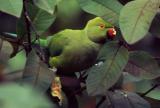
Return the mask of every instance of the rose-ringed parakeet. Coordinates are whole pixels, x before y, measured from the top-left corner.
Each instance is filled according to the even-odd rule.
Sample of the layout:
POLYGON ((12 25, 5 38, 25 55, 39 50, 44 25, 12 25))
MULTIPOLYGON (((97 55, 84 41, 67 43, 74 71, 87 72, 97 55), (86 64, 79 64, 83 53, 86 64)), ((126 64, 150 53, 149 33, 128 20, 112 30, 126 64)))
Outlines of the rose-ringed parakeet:
POLYGON ((50 36, 46 39, 39 39, 35 44, 40 42, 40 45, 43 46, 47 47, 49 54, 49 64, 51 68, 55 67, 58 71, 57 73, 69 74, 75 72, 81 71, 91 66, 95 63, 97 55, 100 49, 106 41, 108 39, 113 39, 116 34, 116 32, 112 24, 109 23, 104 21, 102 18, 98 17, 97 17, 87 22, 85 28, 81 30, 78 30, 66 29, 57 33, 52 36, 50 36))
POLYGON ((112 39, 116 34, 116 32, 112 24, 106 22, 102 19, 99 17, 97 17, 87 22, 85 28, 81 30, 76 30, 68 29, 61 31, 50 37, 45 40, 41 40, 42 44, 46 44, 44 45, 48 48, 50 57, 49 60, 49 65, 52 67, 56 67, 58 71, 58 72, 67 74, 75 72, 84 70, 84 69, 88 68, 94 64, 98 53, 100 49, 106 41, 108 37, 108 39, 112 39))

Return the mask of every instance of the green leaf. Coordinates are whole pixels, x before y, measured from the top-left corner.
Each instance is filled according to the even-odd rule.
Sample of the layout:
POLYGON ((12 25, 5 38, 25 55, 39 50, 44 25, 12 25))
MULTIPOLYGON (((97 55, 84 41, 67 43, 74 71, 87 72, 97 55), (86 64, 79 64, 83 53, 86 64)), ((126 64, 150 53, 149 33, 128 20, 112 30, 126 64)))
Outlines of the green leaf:
POLYGON ((23 4, 22 0, 14 0, 14 3, 13 0, 0 0, 0 11, 2 11, 15 16, 18 17, 20 17, 22 10, 23 4))
POLYGON ((134 82, 137 82, 143 80, 139 78, 135 76, 134 76, 131 74, 127 72, 123 72, 123 84, 134 82))
POLYGON ((22 51, 17 53, 16 56, 12 57, 14 58, 9 59, 8 64, 9 67, 7 68, 11 71, 9 72, 14 72, 19 70, 23 70, 25 66, 26 60, 26 54, 24 50, 22 51), (17 67, 17 65, 18 65, 18 66, 17 67))
POLYGON ((133 51, 135 52, 131 52, 130 55, 128 64, 126 66, 125 71, 128 72, 133 75, 142 79, 154 79, 160 76, 160 68, 158 64, 154 58, 152 56, 145 52, 141 51, 133 51))
MULTIPOLYGON (((39 8, 30 4, 28 4, 28 10, 29 16, 32 22, 35 29, 39 35, 43 35, 41 34, 44 33, 51 25, 55 20, 56 19, 56 15, 54 15, 56 14, 52 15, 42 9, 39 8)), ((20 36, 24 36, 26 35, 26 31, 25 20, 23 16, 19 19, 19 20, 17 24, 17 35, 20 36)), ((32 35, 36 34, 34 32, 34 31, 32 31, 32 35)), ((31 30, 34 30, 32 29, 31 27, 31 30)), ((33 36, 31 37, 33 38, 33 36)))
POLYGON ((29 15, 31 19, 34 26, 35 26, 36 30, 39 34, 41 34, 47 30, 54 21, 56 17, 54 13, 54 15, 51 15, 41 9, 38 8, 32 5, 29 5, 29 15))
POLYGON ((115 84, 120 77, 122 73, 123 68, 124 68, 127 63, 128 59, 128 51, 122 46, 118 46, 120 45, 114 42, 112 42, 110 43, 105 44, 101 51, 99 56, 98 55, 98 60, 100 60, 100 61, 99 63, 89 69, 89 73, 86 84, 87 84, 87 90, 90 96, 91 95, 103 95, 107 90, 108 89, 115 84), (104 60, 104 56, 100 56, 101 55, 105 54, 105 61, 104 60), (102 54, 102 53, 102 52, 106 52, 105 53, 102 54), (105 63, 101 62, 102 61, 104 61, 104 62, 105 63))
POLYGON ((112 91, 108 92, 108 94, 106 96, 107 100, 106 98, 103 103, 102 103, 100 108, 110 108, 110 106, 113 106, 113 108, 151 108, 149 103, 140 96, 138 94, 130 92, 119 90, 115 90, 114 92, 110 92, 112 91), (110 100, 110 102, 112 103, 108 104, 110 100))
POLYGON ((123 5, 117 0, 92 0, 94 1, 109 9, 118 14, 119 16, 120 13, 121 8, 122 10, 123 5))
POLYGON ((55 6, 62 0, 33 0, 35 4, 35 5, 44 10, 51 14, 54 14, 55 8, 55 6))
MULTIPOLYGON (((151 80, 142 80, 142 81, 134 83, 136 89, 134 90, 139 93, 144 93, 148 91, 149 89, 153 88, 154 84, 155 85, 153 81, 151 80)), ((152 91, 145 95, 145 96, 155 99, 160 100, 160 91, 159 87, 156 88, 152 90, 152 91)))
POLYGON ((28 58, 26 62, 26 65, 24 71, 22 81, 29 84, 33 85, 33 87, 38 89, 44 93, 49 87, 51 83, 55 76, 55 74, 50 70, 49 69, 47 65, 41 61, 39 57, 35 52, 34 50, 33 50, 29 53, 28 58))
POLYGON ((118 22, 118 19, 119 15, 113 10, 109 9, 105 4, 104 6, 102 2, 98 3, 100 2, 96 2, 99 0, 94 1, 92 0, 78 0, 79 3, 82 9, 87 12, 100 17, 107 21, 111 22, 112 24, 116 24, 117 26, 118 22))
POLYGON ((4 84, 0 85, 0 104, 1 108, 57 108, 55 104, 53 106, 52 104, 46 97, 40 94, 36 91, 30 87, 25 85, 26 86, 22 86, 15 84, 4 84))
POLYGON ((147 34, 152 21, 154 17, 158 11, 160 4, 159 0, 135 0, 126 4, 121 11, 120 16, 119 22, 120 28, 124 38, 128 44, 133 44, 137 42, 143 38, 144 38, 146 34, 147 34))

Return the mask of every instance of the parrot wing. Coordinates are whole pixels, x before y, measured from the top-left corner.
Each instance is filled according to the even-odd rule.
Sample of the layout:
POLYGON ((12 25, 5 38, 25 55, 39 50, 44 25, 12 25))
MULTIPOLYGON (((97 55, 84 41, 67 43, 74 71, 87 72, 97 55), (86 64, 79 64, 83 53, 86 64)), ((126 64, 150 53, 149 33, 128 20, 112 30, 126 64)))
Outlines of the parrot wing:
POLYGON ((65 45, 66 47, 69 42, 68 37, 67 39, 67 35, 62 32, 55 34, 54 36, 50 37, 48 46, 50 55, 51 57, 58 56, 62 53, 65 47, 65 45))

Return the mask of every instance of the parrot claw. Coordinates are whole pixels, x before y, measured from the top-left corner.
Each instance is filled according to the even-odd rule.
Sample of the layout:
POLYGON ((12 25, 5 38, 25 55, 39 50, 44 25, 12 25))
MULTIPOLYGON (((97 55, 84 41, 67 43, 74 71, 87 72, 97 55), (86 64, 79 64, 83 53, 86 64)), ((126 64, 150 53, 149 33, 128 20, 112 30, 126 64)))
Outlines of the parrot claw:
POLYGON ((52 72, 56 73, 57 72, 57 68, 55 67, 51 67, 53 68, 49 68, 52 72))

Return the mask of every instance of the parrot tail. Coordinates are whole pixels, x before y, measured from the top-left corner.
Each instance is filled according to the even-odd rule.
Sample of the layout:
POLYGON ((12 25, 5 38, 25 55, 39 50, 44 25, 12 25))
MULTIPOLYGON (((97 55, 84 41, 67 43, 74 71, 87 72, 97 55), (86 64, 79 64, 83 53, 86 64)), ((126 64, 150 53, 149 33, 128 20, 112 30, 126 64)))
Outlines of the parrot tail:
MULTIPOLYGON (((37 44, 41 46, 42 47, 47 47, 48 45, 47 39, 39 39, 35 41, 32 41, 32 44, 37 44)), ((6 32, 2 32, 1 34, 0 32, 0 37, 4 36, 6 38, 11 38, 16 39, 18 37, 17 34, 6 32)))

